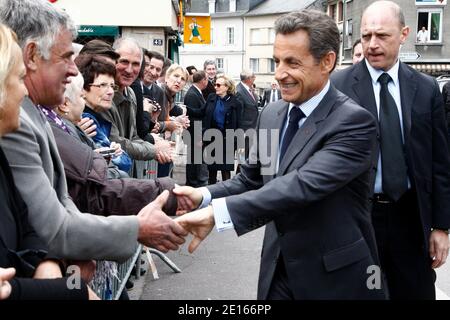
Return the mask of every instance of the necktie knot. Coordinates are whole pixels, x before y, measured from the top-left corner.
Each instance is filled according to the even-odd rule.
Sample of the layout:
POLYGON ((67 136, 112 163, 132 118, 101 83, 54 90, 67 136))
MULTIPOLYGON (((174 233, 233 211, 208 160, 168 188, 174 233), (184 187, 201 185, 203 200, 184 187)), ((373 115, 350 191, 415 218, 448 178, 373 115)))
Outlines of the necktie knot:
POLYGON ((299 107, 295 106, 290 110, 289 115, 289 126, 292 122, 292 124, 298 124, 298 123, 305 115, 299 107))
POLYGON ((383 73, 378 79, 378 83, 379 81, 381 85, 387 85, 391 80, 392 82, 392 79, 388 73, 383 73))
POLYGON ((295 135, 299 128, 298 122, 299 124, 299 120, 306 116, 305 115, 299 107, 295 106, 290 110, 289 115, 289 120, 288 124, 282 143, 280 151, 280 161, 282 160, 290 143, 295 135))

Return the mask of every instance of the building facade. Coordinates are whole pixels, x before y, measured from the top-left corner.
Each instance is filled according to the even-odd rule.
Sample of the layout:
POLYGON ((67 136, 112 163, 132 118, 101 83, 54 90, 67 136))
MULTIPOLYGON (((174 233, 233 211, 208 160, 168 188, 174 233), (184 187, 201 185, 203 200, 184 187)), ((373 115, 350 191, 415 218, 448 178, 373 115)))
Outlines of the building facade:
POLYGON ((142 47, 159 52, 178 62, 178 45, 180 44, 178 34, 180 6, 177 0, 128 0, 125 2, 114 2, 107 0, 79 0, 75 1, 71 0, 57 0, 52 4, 66 11, 72 18, 78 26, 79 37, 77 41, 84 43, 93 38, 101 38, 111 43, 119 36, 123 36, 135 38, 142 47))
POLYGON ((203 64, 205 60, 210 59, 216 61, 217 69, 226 74, 235 80, 239 80, 239 74, 243 70, 244 66, 245 31, 244 16, 249 10, 265 0, 189 0, 185 2, 185 15, 188 16, 202 15, 206 14, 211 16, 211 44, 196 44, 184 43, 184 45, 180 50, 180 61, 183 66, 195 65, 199 70, 203 69, 203 64))
MULTIPOLYGON (((410 27, 410 33, 405 43, 401 48, 399 56, 402 61, 423 72, 435 76, 450 73, 450 6, 446 0, 392 0, 398 3, 404 12, 406 25, 410 27), (424 28, 425 34, 421 36, 418 32, 424 28)), ((352 45, 360 36, 361 16, 365 8, 373 1, 367 0, 329 0, 327 11, 329 15, 335 18, 340 27, 342 44, 343 48, 341 56, 341 65, 347 65, 351 64, 351 51, 352 45)))
POLYGON ((275 73, 275 63, 273 59, 273 46, 275 38, 274 22, 282 15, 290 12, 308 8, 323 11, 326 9, 326 2, 315 0, 285 0, 281 1, 273 0, 267 0, 245 14, 244 22, 245 30, 245 35, 244 62, 243 67, 253 71, 256 76, 255 83, 261 94, 264 89, 269 88, 271 83, 274 79, 275 73))

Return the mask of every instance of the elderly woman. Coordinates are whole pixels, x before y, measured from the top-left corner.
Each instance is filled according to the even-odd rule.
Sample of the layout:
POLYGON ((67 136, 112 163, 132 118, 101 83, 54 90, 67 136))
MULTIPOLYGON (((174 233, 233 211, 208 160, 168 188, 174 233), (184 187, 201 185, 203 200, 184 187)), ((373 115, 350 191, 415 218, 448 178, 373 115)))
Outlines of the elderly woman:
POLYGON ((77 65, 84 79, 84 98, 86 103, 83 116, 92 119, 96 128, 96 135, 92 138, 98 147, 111 148, 116 150, 112 157, 112 162, 122 171, 129 173, 132 163, 131 159, 126 152, 121 150, 119 145, 114 142, 110 142, 109 138, 112 124, 101 115, 111 108, 115 89, 117 88, 114 80, 116 72, 115 66, 103 58, 93 55, 84 55, 76 60, 77 65))
POLYGON ((206 159, 206 163, 208 163, 209 179, 209 184, 215 184, 217 181, 217 170, 221 171, 223 181, 229 179, 234 168, 234 153, 236 149, 236 143, 232 142, 233 148, 228 148, 226 138, 226 130, 230 129, 235 130, 239 127, 239 116, 242 111, 242 103, 235 97, 236 89, 234 82, 225 75, 219 75, 216 80, 215 85, 215 93, 210 94, 206 102, 205 113, 203 124, 203 129, 217 129, 222 133, 223 151, 221 159, 216 159, 216 149, 211 153, 212 159, 217 160, 212 163, 206 159))
MULTIPOLYGON (((0 268, 15 268, 17 277, 7 282, 0 281, 0 290, 6 292, 2 298, 8 295, 10 299, 81 299, 96 298, 95 294, 87 287, 86 283, 82 280, 80 288, 71 290, 67 286, 68 278, 62 278, 58 263, 47 256, 47 247, 29 223, 27 207, 14 183, 14 179, 5 155, 0 146, 0 268), (52 275, 58 279, 39 279, 44 275, 52 275), (26 279, 32 277, 36 279, 26 279)), ((0 24, 0 137, 19 129, 19 110, 22 100, 27 93, 23 80, 26 73, 21 50, 18 45, 15 35, 6 27, 0 24)), ((11 270, 9 270, 8 280, 11 276, 11 270)), ((6 270, 1 270, 2 274, 6 270)))

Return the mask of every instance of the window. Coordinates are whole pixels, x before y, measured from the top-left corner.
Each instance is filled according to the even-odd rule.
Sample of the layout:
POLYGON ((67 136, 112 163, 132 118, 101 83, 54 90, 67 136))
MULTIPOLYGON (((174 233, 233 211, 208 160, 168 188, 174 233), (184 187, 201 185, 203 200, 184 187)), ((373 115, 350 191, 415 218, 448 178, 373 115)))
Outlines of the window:
POLYGON ((227 27, 227 38, 226 43, 229 45, 233 45, 234 43, 234 27, 227 27))
POLYGON ((338 3, 338 22, 344 21, 343 20, 343 3, 344 2, 340 1, 338 3))
POLYGON ((259 29, 251 29, 250 32, 250 43, 253 44, 257 44, 261 43, 261 30, 259 29))
POLYGON ((216 67, 219 71, 220 68, 223 72, 224 70, 224 59, 222 58, 217 58, 215 59, 216 67))
POLYGON ((416 5, 445 5, 447 4, 447 0, 416 0, 416 5))
POLYGON ((334 21, 336 18, 336 4, 330 4, 328 8, 328 14, 334 21))
POLYGON ((417 22, 416 39, 417 43, 442 43, 442 9, 432 9, 426 8, 418 10, 417 22))
POLYGON ((275 73, 275 62, 273 58, 269 58, 268 61, 268 72, 271 73, 275 73))
POLYGON ((253 71, 255 73, 259 73, 259 59, 253 58, 251 58, 250 61, 250 67, 251 71, 253 71))
POLYGON ((273 28, 269 28, 269 44, 273 44, 275 40, 275 29, 273 28))

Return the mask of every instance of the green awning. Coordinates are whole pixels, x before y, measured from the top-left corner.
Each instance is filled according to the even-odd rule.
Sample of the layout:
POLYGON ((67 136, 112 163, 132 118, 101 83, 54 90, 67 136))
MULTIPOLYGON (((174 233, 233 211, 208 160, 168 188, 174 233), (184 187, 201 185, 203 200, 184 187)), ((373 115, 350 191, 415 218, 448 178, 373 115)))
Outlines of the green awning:
POLYGON ((111 36, 116 37, 119 33, 119 28, 116 26, 98 26, 80 25, 78 28, 78 36, 111 36))

